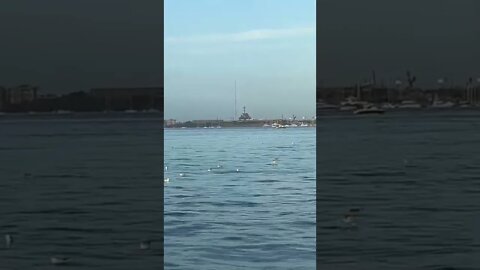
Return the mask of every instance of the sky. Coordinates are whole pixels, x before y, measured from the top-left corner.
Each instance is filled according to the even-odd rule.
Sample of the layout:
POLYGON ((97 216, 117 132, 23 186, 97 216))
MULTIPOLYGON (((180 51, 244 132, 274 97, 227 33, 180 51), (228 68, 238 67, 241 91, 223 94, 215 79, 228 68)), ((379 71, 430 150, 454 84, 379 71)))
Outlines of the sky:
POLYGON ((438 78, 445 77, 450 84, 464 85, 470 75, 474 78, 480 77, 480 66, 478 61, 480 57, 480 0, 404 0, 400 1, 370 0, 317 0, 318 12, 317 29, 318 33, 317 58, 318 75, 317 79, 320 86, 330 86, 351 85, 366 78, 370 78, 371 71, 375 70, 378 83, 383 79, 385 84, 392 83, 396 78, 406 81, 406 71, 410 70, 417 78, 417 87, 435 87, 438 78))
POLYGON ((164 61, 165 77, 165 118, 171 118, 183 121, 197 119, 214 119, 233 120, 235 113, 235 80, 237 87, 237 117, 239 117, 245 105, 248 113, 255 119, 290 117, 294 114, 299 118, 303 117, 310 118, 315 115, 316 53, 316 21, 315 2, 311 0, 165 0, 164 38, 165 37, 164 61))
POLYGON ((127 87, 158 86, 162 84, 162 29, 163 19, 161 15, 162 2, 157 0, 40 0, 2 0, 0 6, 0 86, 11 87, 20 84, 38 85, 40 93, 64 93, 85 90, 98 87, 127 87))

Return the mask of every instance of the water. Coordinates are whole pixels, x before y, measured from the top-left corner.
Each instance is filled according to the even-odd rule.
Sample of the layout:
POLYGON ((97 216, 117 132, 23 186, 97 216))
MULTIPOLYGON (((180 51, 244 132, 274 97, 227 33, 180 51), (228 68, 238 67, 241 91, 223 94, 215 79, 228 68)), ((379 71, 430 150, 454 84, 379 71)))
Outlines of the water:
POLYGON ((165 269, 197 270, 228 269, 315 269, 315 128, 280 129, 260 128, 238 128, 236 129, 193 129, 165 130, 165 162, 167 166, 166 176, 171 180, 165 185, 165 269), (278 158, 277 165, 271 165, 274 158, 278 158))
POLYGON ((324 269, 477 269, 480 265, 480 136, 480 113, 471 111, 426 112, 393 112, 380 116, 336 116, 320 117, 318 121, 318 209, 318 252, 319 268, 324 269), (356 226, 347 226, 342 220, 343 216, 350 208, 361 208, 356 226))
POLYGON ((76 269, 160 269, 162 262, 161 250, 162 216, 162 194, 163 190, 161 144, 162 121, 159 116, 139 116, 126 118, 118 115, 87 115, 58 117, 48 116, 24 116, 18 117, 0 116, 0 269, 51 269, 50 256, 71 256, 70 266, 76 269), (14 242, 10 249, 5 248, 4 233, 13 234, 14 242), (150 250, 140 250, 140 242, 144 239, 153 240, 150 250))

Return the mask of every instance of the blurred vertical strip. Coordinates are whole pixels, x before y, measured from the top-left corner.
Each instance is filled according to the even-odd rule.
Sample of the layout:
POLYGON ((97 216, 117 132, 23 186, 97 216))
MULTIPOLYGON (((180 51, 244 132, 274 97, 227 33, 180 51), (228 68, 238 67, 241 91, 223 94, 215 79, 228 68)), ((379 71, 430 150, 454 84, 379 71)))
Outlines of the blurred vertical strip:
MULTIPOLYGON (((161 152, 161 158, 159 166, 162 166, 161 175, 159 181, 162 181, 164 178, 164 134, 164 74, 164 41, 163 43, 164 35, 164 0, 159 0, 161 4, 161 9, 159 12, 159 16, 161 16, 161 33, 162 41, 159 50, 161 51, 159 60, 162 64, 161 65, 161 70, 159 70, 160 76, 161 98, 160 102, 161 106, 160 108, 161 116, 161 127, 162 125, 159 141, 161 142, 160 146, 161 152)), ((164 269, 164 190, 162 184, 162 190, 160 191, 161 213, 161 248, 161 268, 159 269, 164 269)))

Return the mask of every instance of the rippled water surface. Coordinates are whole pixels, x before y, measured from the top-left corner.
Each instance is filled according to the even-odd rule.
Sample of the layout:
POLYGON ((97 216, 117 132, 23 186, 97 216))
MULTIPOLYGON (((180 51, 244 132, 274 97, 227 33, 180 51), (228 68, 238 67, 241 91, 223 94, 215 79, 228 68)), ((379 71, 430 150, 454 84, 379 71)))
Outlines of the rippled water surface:
POLYGON ((480 112, 394 112, 379 116, 328 116, 318 118, 318 184, 320 188, 318 196, 318 254, 321 269, 480 269, 480 112), (344 215, 350 208, 361 208, 354 226, 345 224, 342 219, 344 215))
POLYGON ((50 117, 13 117, 1 116, 0 122, 0 269, 53 269, 49 259, 53 256, 63 256, 72 258, 66 268, 79 269, 161 269, 161 224, 163 183, 162 178, 161 128, 162 122, 161 118, 84 117, 66 118, 50 117), (4 237, 7 233, 13 236, 14 244, 6 250, 4 237), (140 250, 140 244, 144 239, 153 241, 150 250, 140 250))
POLYGON ((165 161, 167 168, 166 175, 170 180, 165 186, 165 269, 197 270, 226 269, 315 269, 315 128, 282 129, 258 128, 238 128, 236 129, 185 129, 165 131, 165 161), (271 165, 274 158, 278 158, 277 165, 271 165))

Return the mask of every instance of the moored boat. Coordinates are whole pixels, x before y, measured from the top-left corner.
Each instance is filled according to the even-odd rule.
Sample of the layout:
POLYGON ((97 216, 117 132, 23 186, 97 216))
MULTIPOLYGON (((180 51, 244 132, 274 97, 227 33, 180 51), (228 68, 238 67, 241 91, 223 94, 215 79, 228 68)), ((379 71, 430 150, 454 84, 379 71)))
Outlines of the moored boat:
POLYGON ((365 107, 354 111, 354 114, 382 114, 386 112, 384 110, 372 105, 365 107))

